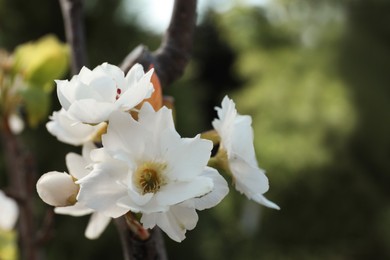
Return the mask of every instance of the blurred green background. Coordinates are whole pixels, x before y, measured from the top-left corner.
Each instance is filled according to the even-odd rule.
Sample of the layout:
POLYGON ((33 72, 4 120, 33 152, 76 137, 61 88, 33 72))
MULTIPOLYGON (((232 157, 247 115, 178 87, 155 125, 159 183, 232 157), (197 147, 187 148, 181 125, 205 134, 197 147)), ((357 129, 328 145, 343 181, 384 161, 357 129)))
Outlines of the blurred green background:
MULTIPOLYGON (((181 244, 165 239, 170 259, 390 259, 390 0, 320 1, 299 0, 295 1, 269 0, 260 5, 241 4, 244 1, 229 1, 228 8, 220 1, 211 1, 204 6, 196 33, 193 57, 182 79, 165 91, 176 99, 178 130, 184 136, 192 136, 211 127, 211 121, 215 115, 214 109, 226 93, 235 100, 239 113, 253 116, 256 149, 260 166, 266 170, 270 181, 270 191, 265 195, 282 207, 281 211, 270 210, 248 201, 233 189, 222 203, 213 209, 199 212, 200 219, 196 228, 187 233, 187 238, 181 244)), ((113 0, 109 1, 85 0, 86 29, 89 65, 93 67, 105 61, 118 65, 128 52, 142 42, 152 50, 158 47, 162 35, 142 27, 136 15, 124 12, 131 7, 131 1, 113 0)), ((34 1, 12 0, 0 0, 0 47, 11 51, 19 44, 52 33, 64 40, 62 19, 57 1, 49 0, 34 1)), ((48 259, 122 259, 121 247, 113 224, 98 240, 90 241, 82 236, 89 217, 56 216, 54 237, 45 247, 48 259)), ((38 129, 25 131, 23 137, 38 159, 39 172, 66 170, 63 158, 67 152, 79 150, 59 142, 41 125, 38 129)), ((6 186, 4 162, 0 153, 0 187, 6 186)), ((37 199, 37 212, 42 212, 46 206, 37 199)), ((59 110, 59 105, 53 92, 53 110, 59 110)))

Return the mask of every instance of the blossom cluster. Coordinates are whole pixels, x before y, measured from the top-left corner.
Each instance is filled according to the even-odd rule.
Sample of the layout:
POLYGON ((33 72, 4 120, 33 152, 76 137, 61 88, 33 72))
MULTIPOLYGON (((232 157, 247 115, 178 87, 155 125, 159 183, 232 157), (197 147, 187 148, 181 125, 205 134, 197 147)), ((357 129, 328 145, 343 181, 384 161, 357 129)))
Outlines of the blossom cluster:
POLYGON ((185 231, 194 229, 198 220, 197 210, 202 210, 216 206, 228 193, 228 185, 217 169, 231 174, 236 189, 251 199, 268 207, 279 209, 277 205, 262 196, 269 189, 268 180, 263 170, 258 167, 253 144, 253 133, 250 117, 239 115, 232 100, 227 97, 223 99, 221 107, 216 108, 219 117, 212 122, 214 129, 210 132, 200 134, 192 138, 182 138, 176 130, 172 110, 163 105, 160 86, 152 69, 145 73, 141 65, 135 64, 126 75, 117 67, 106 62, 92 70, 84 68, 70 80, 56 80, 58 97, 62 107, 60 111, 54 112, 47 124, 48 131, 64 143, 82 146, 82 156, 71 152, 65 157, 69 173, 55 171, 46 173, 37 181, 37 191, 43 201, 56 207, 55 213, 77 216, 92 214, 85 235, 90 239, 96 238, 101 234, 112 218, 117 218, 131 213, 139 216, 139 221, 145 229, 158 226, 172 239, 179 242, 185 239, 185 231), (218 152, 212 157, 213 142, 219 144, 218 152))

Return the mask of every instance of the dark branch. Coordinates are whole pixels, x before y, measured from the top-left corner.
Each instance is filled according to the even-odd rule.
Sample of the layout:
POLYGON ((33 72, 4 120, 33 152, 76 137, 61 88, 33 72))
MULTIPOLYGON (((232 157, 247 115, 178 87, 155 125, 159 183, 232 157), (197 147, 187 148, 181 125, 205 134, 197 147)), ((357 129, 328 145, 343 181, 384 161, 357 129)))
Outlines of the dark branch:
POLYGON ((196 0, 175 0, 174 7, 169 27, 167 29, 162 42, 159 48, 155 52, 151 53, 145 46, 141 45, 128 55, 121 65, 121 68, 126 72, 137 62, 143 65, 146 70, 152 63, 159 77, 162 87, 166 87, 183 75, 186 66, 189 61, 193 44, 193 38, 196 20, 196 0))
POLYGON ((65 30, 67 41, 70 45, 71 51, 71 70, 73 75, 78 74, 80 70, 86 63, 85 39, 83 21, 83 9, 82 0, 59 0, 61 7, 64 22, 65 30))
POLYGON ((119 217, 121 218, 115 219, 115 224, 117 228, 119 233, 124 255, 124 260, 166 260, 167 258, 165 247, 161 231, 158 227, 153 228, 150 232, 150 237, 146 240, 139 240, 128 228, 124 217, 119 217))
POLYGON ((36 228, 34 219, 33 200, 35 194, 36 172, 36 168, 35 161, 31 154, 28 152, 19 138, 11 133, 7 124, 3 124, 7 126, 0 130, 0 139, 6 162, 6 168, 10 185, 9 190, 13 197, 17 198, 17 202, 19 207, 19 219, 18 224, 19 240, 22 251, 22 259, 28 259, 35 260, 40 258, 40 247, 35 244, 35 238, 36 228))

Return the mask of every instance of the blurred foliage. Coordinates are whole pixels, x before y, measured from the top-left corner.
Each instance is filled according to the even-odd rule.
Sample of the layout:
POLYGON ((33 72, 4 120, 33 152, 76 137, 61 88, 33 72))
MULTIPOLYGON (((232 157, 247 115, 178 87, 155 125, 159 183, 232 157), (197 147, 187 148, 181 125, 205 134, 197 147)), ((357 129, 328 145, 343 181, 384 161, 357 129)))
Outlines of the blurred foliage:
POLYGON ((35 42, 30 42, 18 45, 13 55, 13 69, 16 83, 18 77, 24 81, 19 83, 25 87, 19 87, 20 94, 22 98, 22 103, 24 103, 29 125, 35 128, 42 120, 46 119, 50 111, 51 97, 50 95, 54 87, 54 80, 62 77, 67 72, 70 63, 69 50, 67 45, 62 43, 53 35, 48 35, 39 39, 35 42))
MULTIPOLYGON (((236 100, 239 113, 252 115, 259 163, 267 172, 270 182, 270 190, 266 195, 281 206, 281 211, 270 210, 247 201, 233 189, 225 200, 215 208, 201 212, 198 226, 187 234, 187 239, 180 244, 166 239, 170 259, 389 259, 390 219, 390 189, 390 117, 390 72, 390 1, 309 1, 272 1, 265 9, 241 6, 224 13, 209 12, 197 30, 192 61, 184 78, 165 92, 175 97, 178 128, 184 136, 192 136, 211 127, 210 123, 215 114, 213 107, 219 104, 226 92, 236 100)), ((142 42, 153 49, 159 44, 159 38, 144 31, 123 13, 120 0, 108 1, 86 1, 86 31, 90 64, 95 65, 104 61, 119 63, 132 48, 142 42)), ((57 1, 43 0, 40 6, 20 0, 0 0, 0 45, 11 50, 18 44, 48 33, 54 33, 63 39, 62 23, 57 1)), ((120 244, 112 225, 97 241, 89 241, 82 236, 88 219, 58 216, 53 239, 45 246, 49 259, 121 259, 120 244)), ((75 149, 57 142, 41 125, 38 131, 27 131, 23 136, 37 158, 40 172, 65 170, 64 157, 67 152, 75 149)), ((6 185, 4 174, 0 174, 0 188, 6 185)), ((42 212, 45 205, 37 200, 37 211, 42 212)), ((0 157, 0 173, 4 172, 3 161, 0 157)), ((56 102, 53 109, 59 109, 56 102)))
POLYGON ((18 254, 16 244, 17 246, 17 239, 16 232, 12 231, 5 231, 0 229, 0 259, 3 260, 13 260, 18 258, 18 254))

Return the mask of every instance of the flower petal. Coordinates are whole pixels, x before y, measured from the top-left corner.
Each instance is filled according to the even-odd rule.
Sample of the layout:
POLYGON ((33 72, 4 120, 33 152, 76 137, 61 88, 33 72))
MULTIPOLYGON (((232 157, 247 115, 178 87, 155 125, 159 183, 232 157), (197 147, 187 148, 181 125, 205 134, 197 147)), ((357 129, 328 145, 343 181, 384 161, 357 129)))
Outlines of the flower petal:
POLYGON ((101 123, 97 125, 92 125, 86 124, 76 121, 70 117, 64 109, 59 110, 61 111, 54 112, 50 118, 51 120, 46 125, 47 130, 59 140, 65 143, 73 145, 81 145, 87 142, 92 140, 97 133, 103 128, 106 127, 106 123, 101 123))
POLYGON ((56 207, 54 208, 54 212, 57 214, 65 215, 76 216, 74 217, 82 216, 90 214, 94 212, 92 209, 88 208, 82 204, 78 202, 77 203, 71 206, 61 207, 56 207))
POLYGON ((192 230, 196 225, 198 220, 198 216, 194 208, 183 207, 178 205, 173 207, 167 212, 161 213, 143 214, 141 221, 146 228, 152 228, 157 224, 170 238, 177 242, 184 241, 185 237, 186 230, 192 230))
POLYGON ((137 83, 129 85, 128 84, 128 89, 123 93, 115 103, 116 103, 117 107, 121 107, 123 109, 128 110, 132 108, 133 108, 144 100, 150 97, 154 90, 153 86, 151 82, 151 77, 153 73, 153 70, 149 70, 137 83))
POLYGON ((167 161, 169 178, 173 180, 190 180, 198 175, 202 172, 210 157, 212 146, 212 141, 201 139, 199 135, 194 138, 181 138, 170 131, 166 131, 161 139, 161 150, 165 153, 164 155, 167 161))
POLYGON ((73 153, 68 153, 66 156, 66 164, 70 174, 77 179, 80 179, 86 176, 91 170, 86 168, 88 164, 83 157, 77 154, 73 153))
POLYGON ((85 99, 74 101, 70 106, 68 110, 68 114, 81 122, 91 124, 98 124, 102 122, 107 121, 110 114, 116 109, 113 103, 104 102, 100 102, 94 99, 88 98, 90 99, 85 99))
POLYGON ((107 227, 111 220, 111 218, 99 213, 94 213, 92 214, 85 232, 85 236, 89 239, 97 239, 107 227))
POLYGON ((234 178, 236 189, 242 193, 244 193, 248 198, 252 198, 252 194, 262 194, 269 190, 268 179, 263 170, 257 167, 252 166, 244 160, 236 156, 236 158, 229 160, 229 166, 234 178))
POLYGON ((175 130, 173 118, 172 114, 172 110, 167 108, 168 107, 162 107, 161 109, 156 112, 155 111, 150 103, 146 102, 145 102, 142 106, 139 112, 138 117, 138 122, 146 129, 154 129, 156 130, 155 132, 159 133, 166 129, 170 129, 175 130), (158 129, 157 131, 156 129, 157 127, 158 129))
POLYGON ((252 196, 252 198, 254 201, 267 207, 275 209, 280 210, 280 207, 276 204, 273 202, 269 200, 264 196, 260 194, 256 194, 252 196))
POLYGON ((213 189, 213 183, 211 179, 206 177, 198 177, 188 182, 179 182, 169 183, 161 187, 159 191, 155 194, 157 202, 162 205, 173 205, 195 197, 198 197, 204 195, 209 192, 213 189))
POLYGON ((139 197, 137 203, 133 200, 134 198, 130 196, 126 196, 119 199, 117 203, 117 205, 127 209, 135 213, 139 213, 140 212, 148 214, 151 213, 159 212, 163 212, 168 211, 169 207, 165 205, 161 205, 157 202, 152 193, 148 193, 143 196, 144 200, 142 201, 141 202, 139 197))
POLYGON ((124 112, 114 111, 111 115, 109 119, 109 125, 107 129, 107 133, 102 136, 102 141, 103 145, 109 154, 113 155, 116 154, 131 154, 135 155, 142 154, 145 146, 144 138, 147 133, 140 127, 138 122, 133 119, 129 114, 124 112))
POLYGON ((122 197, 127 195, 127 191, 124 185, 120 183, 121 179, 121 174, 126 174, 126 169, 121 162, 117 161, 115 162, 106 162, 95 164, 93 171, 83 178, 77 181, 80 185, 80 190, 77 198, 80 202, 102 214, 115 218, 124 214, 129 210, 122 207, 117 206, 116 202, 122 197))
POLYGON ((214 169, 207 166, 201 176, 211 178, 213 182, 213 187, 212 191, 202 196, 191 199, 182 203, 188 207, 192 207, 198 210, 202 210, 210 208, 215 206, 221 202, 224 197, 228 194, 229 190, 226 180, 214 169))

